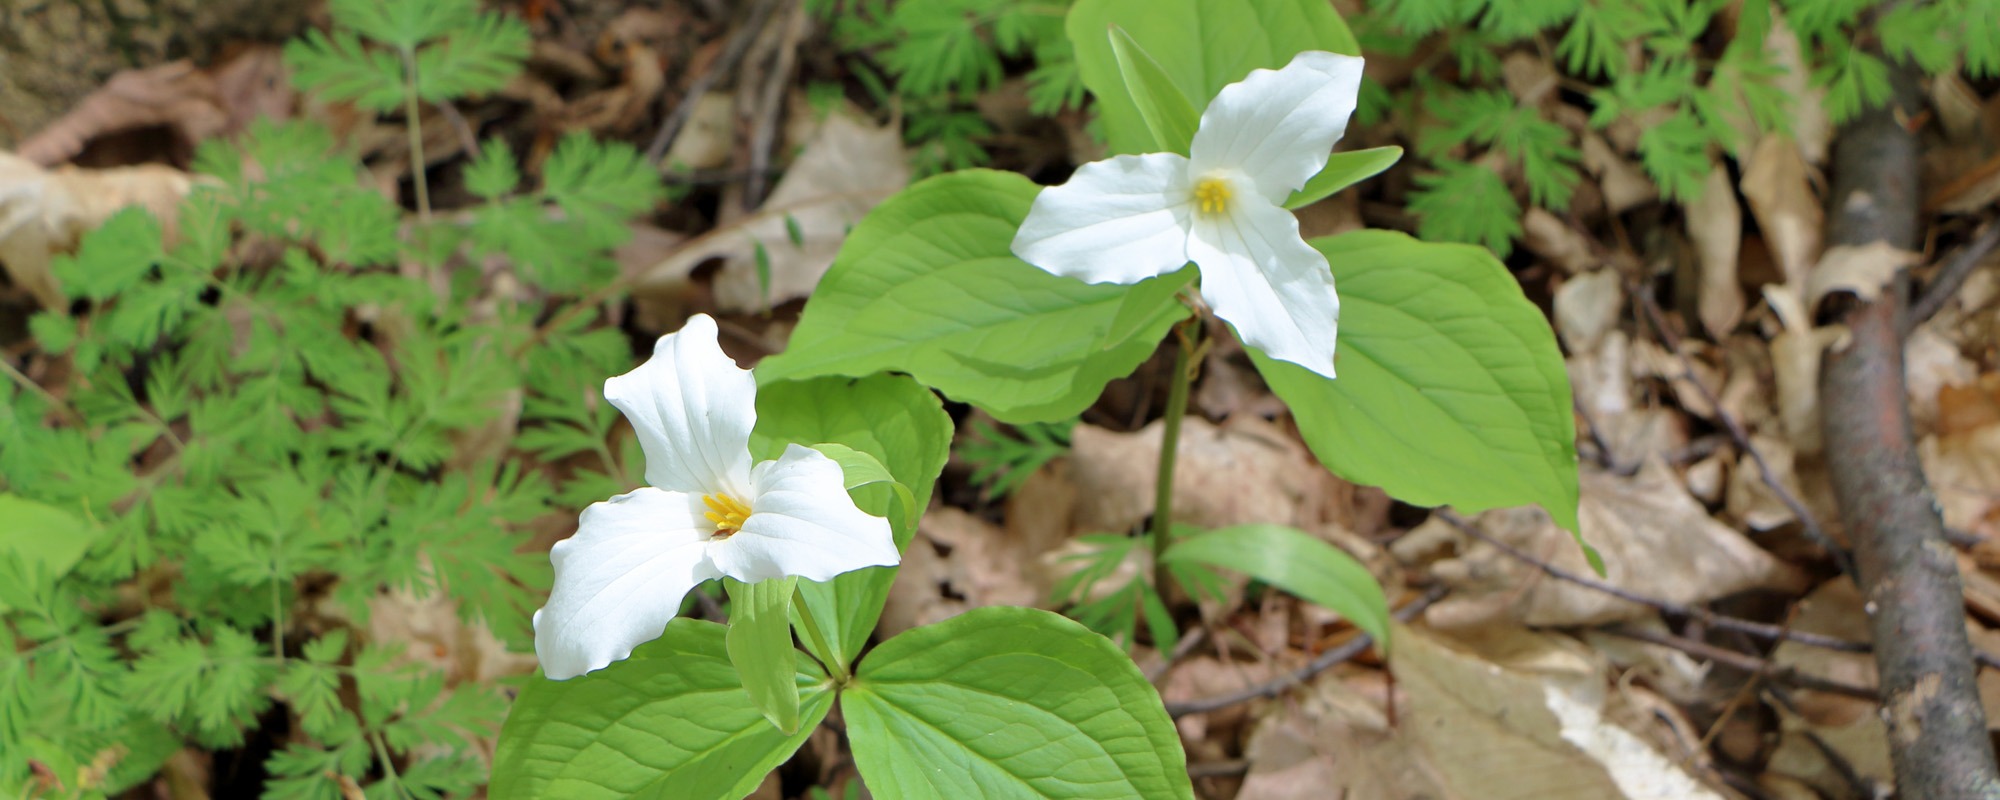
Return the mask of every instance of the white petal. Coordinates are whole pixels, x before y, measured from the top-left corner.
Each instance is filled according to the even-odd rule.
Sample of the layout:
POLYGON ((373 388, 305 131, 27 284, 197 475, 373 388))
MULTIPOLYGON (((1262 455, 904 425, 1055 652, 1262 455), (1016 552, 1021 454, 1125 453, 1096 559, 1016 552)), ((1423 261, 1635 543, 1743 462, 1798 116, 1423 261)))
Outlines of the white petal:
POLYGON ((1051 273, 1097 283, 1129 284, 1179 269, 1187 263, 1186 242, 1193 206, 1186 159, 1170 152, 1139 155, 1123 155, 1081 166, 1065 184, 1044 189, 1037 197, 1013 240, 1012 251, 1020 258, 1051 273))
POLYGON ((700 514, 704 509, 698 496, 646 487, 590 506, 582 513, 577 534, 556 544, 550 553, 556 576, 548 604, 533 616, 537 657, 549 678, 562 680, 601 668, 629 656, 634 647, 658 637, 678 611, 683 597, 698 583, 721 576, 707 556, 705 544, 716 528, 700 514))
POLYGON ((703 313, 690 318, 679 332, 660 337, 651 358, 634 371, 606 380, 605 397, 632 422, 647 460, 646 481, 656 488, 698 494, 726 493, 738 497, 747 495, 751 462, 748 443, 755 420, 755 382, 750 371, 740 369, 719 347, 716 323, 703 313))
POLYGON ((1229 215, 1199 217, 1188 248, 1201 273, 1201 294, 1218 315, 1234 326, 1241 341, 1276 359, 1296 363, 1329 378, 1334 377, 1334 354, 1339 304, 1328 262, 1322 254, 1301 239, 1296 218, 1281 207, 1254 200, 1233 204, 1229 215))
POLYGON ((1301 52, 1281 70, 1254 69, 1244 80, 1224 87, 1205 111, 1191 145, 1191 174, 1199 176, 1218 169, 1239 169, 1257 185, 1258 192, 1273 204, 1281 203, 1324 167, 1334 144, 1343 136, 1347 122, 1356 107, 1364 59, 1318 51, 1301 52))
POLYGON ((753 511, 737 534, 709 545, 710 556, 723 574, 747 582, 785 576, 796 576, 821 582, 842 573, 871 566, 890 566, 900 562, 888 520, 861 512, 845 490, 843 471, 838 463, 814 449, 792 444, 779 460, 759 463, 753 471, 754 492, 750 504, 753 511))

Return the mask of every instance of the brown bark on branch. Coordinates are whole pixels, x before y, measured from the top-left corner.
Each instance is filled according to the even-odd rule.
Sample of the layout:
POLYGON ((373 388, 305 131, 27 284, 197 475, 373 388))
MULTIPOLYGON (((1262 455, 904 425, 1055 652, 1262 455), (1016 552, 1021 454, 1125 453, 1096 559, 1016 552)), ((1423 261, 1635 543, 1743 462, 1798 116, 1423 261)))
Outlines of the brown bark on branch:
MULTIPOLYGON (((1834 318, 1848 328, 1849 338, 1826 354, 1819 386, 1831 478, 1854 555, 1858 583, 1867 599, 1885 721, 1899 797, 1940 800, 2000 798, 2000 782, 1977 691, 1956 560, 1914 448, 1904 377, 1902 325, 1909 293, 1905 276, 1899 276, 1875 301, 1853 302, 1834 318)), ((1834 183, 1828 199, 1828 245, 1860 245, 1879 240, 1912 251, 1920 245, 1917 139, 1902 123, 1916 111, 1915 86, 1899 74, 1895 100, 1888 107, 1865 114, 1840 131, 1834 155, 1834 183)))

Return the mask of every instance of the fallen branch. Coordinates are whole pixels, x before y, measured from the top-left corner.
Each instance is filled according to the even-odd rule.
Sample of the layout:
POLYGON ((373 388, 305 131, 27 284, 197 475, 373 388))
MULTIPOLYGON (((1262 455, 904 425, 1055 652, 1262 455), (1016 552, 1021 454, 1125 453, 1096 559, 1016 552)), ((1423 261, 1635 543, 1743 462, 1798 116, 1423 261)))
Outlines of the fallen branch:
MULTIPOLYGON (((1363 634, 1321 654, 1304 667, 1267 682, 1230 694, 1175 703, 1167 703, 1166 708, 1170 716, 1178 718, 1185 715, 1215 711, 1256 699, 1276 697, 1293 688, 1304 684, 1325 670, 1356 657, 1373 645, 1372 637, 1363 634)), ((1443 587, 1434 587, 1417 599, 1394 611, 1393 616, 1397 621, 1406 622, 1422 612, 1445 595, 1446 591, 1443 587)))
MULTIPOLYGON (((1829 298, 1846 308, 1827 315, 1847 328, 1846 341, 1824 355, 1819 388, 1830 474, 1847 535, 1854 548, 1857 583, 1868 603, 1891 759, 1900 797, 1933 799, 2000 798, 2000 779, 1977 690, 1956 560, 1914 447, 1904 375, 1903 338, 1907 282, 1900 275, 1875 299, 1829 298)), ((1902 122, 1918 111, 1919 93, 1909 76, 1898 73, 1893 101, 1844 125, 1835 143, 1832 190, 1827 197, 1829 246, 1856 246, 1878 241, 1911 251, 1920 243, 1918 176, 1921 171, 1916 138, 1902 122)))

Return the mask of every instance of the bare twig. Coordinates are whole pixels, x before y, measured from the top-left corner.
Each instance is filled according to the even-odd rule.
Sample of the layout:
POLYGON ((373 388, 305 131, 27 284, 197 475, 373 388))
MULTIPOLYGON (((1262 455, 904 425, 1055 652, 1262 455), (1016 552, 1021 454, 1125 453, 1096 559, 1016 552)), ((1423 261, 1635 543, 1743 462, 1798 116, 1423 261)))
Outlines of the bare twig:
POLYGON ((1208 638, 1208 627, 1197 627, 1182 636, 1171 651, 1161 655, 1157 662, 1142 670, 1149 683, 1157 684, 1172 668, 1208 638))
MULTIPOLYGON (((1898 277, 1874 300, 1853 300, 1832 316, 1847 329, 1846 341, 1824 355, 1819 390, 1830 475, 1846 529, 1855 549, 1856 581, 1868 605, 1888 744, 1899 796, 1935 800, 2000 799, 2000 777, 1977 688, 1956 560, 1917 456, 1907 402, 1903 356, 1907 282, 1898 277)), ((1842 128, 1836 140, 1827 218, 1830 245, 1861 245, 1877 241, 1912 250, 1920 240, 1918 140, 1902 121, 1920 110, 1922 96, 1912 75, 1900 68, 1892 73, 1893 97, 1884 107, 1866 112, 1842 128)))
MULTIPOLYGON (((743 209, 748 212, 761 204, 766 196, 771 157, 786 89, 790 86, 797 63, 798 42, 805 36, 807 28, 805 11, 795 0, 782 0, 782 11, 771 41, 772 47, 771 64, 753 102, 740 105, 751 114, 752 127, 749 139, 748 180, 742 195, 743 209)), ((747 86, 740 96, 749 95, 747 86)))
POLYGON ((1826 551, 1843 574, 1853 575, 1853 565, 1846 551, 1826 533, 1813 514, 1785 485, 1752 441, 1741 423, 1724 407, 1719 398, 1700 378, 1678 335, 1666 324, 1663 313, 1647 288, 1636 283, 1629 283, 1627 289, 1661 340, 1679 361, 1687 380, 1714 411, 1716 419, 1721 423, 1739 449, 1750 457, 1757 468, 1761 480, 1799 521, 1808 537, 1826 551))
POLYGON ((1972 240, 1946 260, 1918 300, 1912 305, 1905 323, 1904 335, 1935 315, 1995 248, 2000 245, 2000 223, 1987 222, 1972 240))
POLYGON ((458 111, 453 103, 446 101, 433 102, 433 107, 438 110, 455 133, 466 158, 470 159, 477 158, 479 154, 479 145, 474 131, 462 113, 458 111))
POLYGON ((1232 777, 1246 774, 1250 768, 1250 762, 1245 759, 1232 759, 1223 761, 1203 762, 1191 762, 1188 766, 1188 773, 1191 778, 1224 777, 1232 777))
MULTIPOLYGON (((1275 697, 1296 686, 1302 685, 1327 669, 1358 656, 1373 645, 1372 637, 1364 634, 1324 652, 1303 667, 1262 684, 1229 694, 1176 703, 1168 703, 1166 707, 1170 716, 1177 717, 1214 711, 1257 699, 1275 697)), ((1420 597, 1393 612, 1394 619, 1405 622, 1419 614, 1443 597, 1447 590, 1442 587, 1433 587, 1420 597)))
POLYGON ((1877 689, 1811 675, 1750 654, 1718 647, 1707 643, 1662 632, 1631 626, 1618 625, 1599 629, 1608 634, 1672 648, 1703 659, 1723 664, 1763 679, 1809 689, 1873 700, 1877 697, 1877 689))
POLYGON ((703 74, 695 79, 665 119, 646 151, 647 162, 657 168, 679 132, 691 116, 697 103, 717 82, 734 68, 776 7, 778 0, 757 0, 744 24, 732 32, 718 57, 703 74))
MULTIPOLYGON (((1531 554, 1497 539, 1473 523, 1450 511, 1440 510, 1437 514, 1449 524, 1468 535, 1481 540, 1508 556, 1538 569, 1548 576, 1631 602, 1650 607, 1672 616, 1684 617, 1706 626, 1745 634, 1765 641, 1778 642, 1790 641, 1808 646, 1837 651, 1863 653, 1873 651, 1869 644, 1716 613, 1702 606, 1689 605, 1641 594, 1586 576, 1567 571, 1531 554)), ((2000 657, 1977 651, 1973 659, 1982 665, 2000 668, 2000 657)))

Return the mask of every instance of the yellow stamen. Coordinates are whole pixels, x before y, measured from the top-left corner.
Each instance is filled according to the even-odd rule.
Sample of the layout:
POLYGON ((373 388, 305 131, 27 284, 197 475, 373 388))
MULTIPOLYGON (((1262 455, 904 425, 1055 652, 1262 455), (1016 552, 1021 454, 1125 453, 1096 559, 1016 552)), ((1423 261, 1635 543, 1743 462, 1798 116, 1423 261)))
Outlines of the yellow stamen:
POLYGON ((702 498, 704 504, 711 510, 705 514, 706 518, 717 525, 715 538, 725 538, 739 531, 752 512, 750 507, 734 497, 727 494, 710 494, 702 498))
POLYGON ((1214 215, 1225 213, 1232 195, 1232 191, 1228 181, 1220 178, 1206 178, 1197 182, 1193 192, 1200 213, 1214 215))

